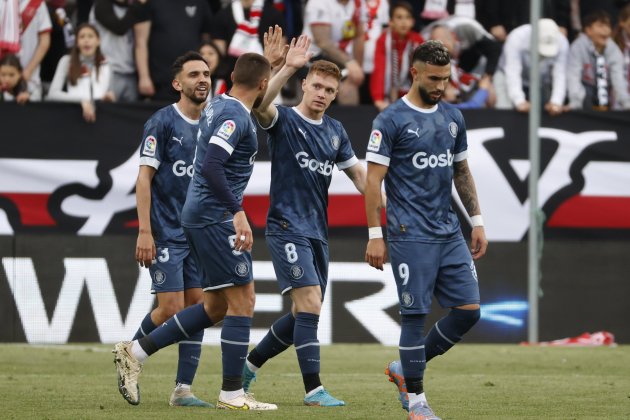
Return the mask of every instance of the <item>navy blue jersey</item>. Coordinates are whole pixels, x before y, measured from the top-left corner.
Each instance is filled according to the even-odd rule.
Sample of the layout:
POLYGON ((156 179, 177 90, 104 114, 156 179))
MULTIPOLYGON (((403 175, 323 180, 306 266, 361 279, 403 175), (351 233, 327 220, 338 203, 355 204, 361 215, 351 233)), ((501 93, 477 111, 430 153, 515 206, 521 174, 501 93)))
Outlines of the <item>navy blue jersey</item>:
POLYGON ((385 179, 385 186, 387 197, 387 232, 389 241, 403 241, 442 242, 453 240, 461 234, 458 218, 451 206, 451 195, 453 176, 453 163, 465 160, 467 156, 467 144, 465 124, 461 112, 452 106, 442 102, 430 109, 422 109, 411 104, 405 96, 387 108, 374 120, 366 156, 367 161, 389 166, 385 179))
POLYGON ((158 110, 146 123, 144 127, 143 143, 140 150, 140 165, 150 166, 156 169, 151 185, 151 210, 150 215, 152 232, 156 243, 163 245, 187 243, 181 225, 181 214, 193 170, 192 166, 198 128, 198 121, 189 119, 180 112, 176 103, 158 110))
POLYGON ((237 99, 224 94, 212 99, 203 111, 200 122, 194 164, 194 172, 182 214, 182 226, 197 228, 223 221, 233 216, 219 200, 215 197, 201 171, 208 145, 211 143, 222 148, 231 155, 224 165, 227 182, 232 192, 238 201, 242 204, 243 192, 251 176, 258 145, 256 133, 256 126, 247 107, 237 99))
POLYGON ((297 108, 278 106, 276 116, 270 127, 266 129, 269 135, 268 142, 272 165, 271 170, 270 203, 266 231, 268 235, 291 233, 327 242, 327 219, 328 189, 330 185, 334 164, 340 170, 346 169, 358 163, 345 130, 340 122, 325 115, 321 120, 311 120, 299 112, 297 108))

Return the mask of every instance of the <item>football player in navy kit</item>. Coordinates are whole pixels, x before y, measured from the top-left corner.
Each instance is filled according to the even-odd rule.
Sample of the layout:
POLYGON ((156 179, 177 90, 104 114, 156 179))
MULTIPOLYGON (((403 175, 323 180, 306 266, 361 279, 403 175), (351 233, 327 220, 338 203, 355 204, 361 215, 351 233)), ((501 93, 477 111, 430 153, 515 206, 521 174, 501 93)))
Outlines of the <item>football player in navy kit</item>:
POLYGON ((253 281, 251 251, 253 240, 252 232, 242 207, 243 193, 251 176, 257 149, 256 125, 250 114, 252 108, 260 104, 265 94, 271 73, 269 61, 259 54, 249 53, 240 56, 232 73, 233 86, 230 92, 213 98, 203 111, 199 126, 192 177, 181 214, 181 224, 198 268, 202 273, 203 303, 190 306, 175 315, 149 334, 130 343, 118 343, 115 348, 119 367, 119 377, 126 394, 137 394, 137 380, 142 368, 142 362, 160 349, 176 342, 187 341, 198 332, 223 320, 221 339, 223 374, 223 381, 216 408, 252 410, 276 410, 276 405, 256 401, 252 395, 244 392, 241 377, 248 348, 255 298, 253 281))
MULTIPOLYGON (((135 256, 140 266, 149 268, 152 280, 152 292, 157 295, 158 306, 144 318, 134 340, 148 334, 185 307, 202 302, 201 276, 192 257, 180 222, 180 218, 191 176, 199 120, 209 92, 210 72, 203 58, 198 53, 190 52, 177 58, 172 66, 173 88, 179 92, 181 100, 159 110, 146 122, 140 152, 140 167, 136 185, 136 194, 139 228, 135 256)), ((203 336, 203 329, 179 345, 179 361, 175 388, 168 403, 173 406, 212 406, 193 395, 190 388, 198 366, 203 336)), ((135 404, 139 403, 139 396, 124 395, 128 402, 135 404)))
MULTIPOLYGON (((267 219, 266 236, 281 293, 289 295, 293 300, 292 310, 276 321, 261 342, 249 353, 243 375, 243 382, 246 392, 256 376, 256 371, 267 361, 294 344, 306 392, 304 399, 305 405, 328 406, 342 406, 346 404, 329 394, 320 381, 320 350, 317 335, 319 317, 327 283, 329 255, 328 248, 328 222, 327 217, 328 191, 335 166, 346 173, 361 193, 364 189, 366 170, 356 157, 346 132, 341 123, 324 114, 337 95, 341 72, 335 64, 327 61, 315 61, 302 85, 304 93, 302 101, 296 107, 276 106, 271 103, 281 88, 291 76, 308 62, 310 55, 307 51, 311 41, 305 36, 292 41, 286 56, 286 63, 272 79, 263 104, 253 111, 260 125, 268 134, 268 143, 271 159, 270 206, 267 219)), ((277 37, 280 29, 276 27, 276 32, 268 36, 277 37)))
POLYGON ((402 324, 399 346, 400 360, 389 364, 386 372, 398 387, 404 408, 409 409, 409 419, 437 419, 426 400, 423 389, 423 378, 426 362, 450 349, 480 318, 480 298, 474 261, 485 254, 487 245, 480 208, 473 179, 467 163, 467 143, 465 123, 460 111, 448 104, 440 101, 450 78, 451 65, 449 53, 439 41, 427 41, 413 52, 411 72, 413 83, 409 93, 380 113, 374 121, 367 149, 368 172, 365 198, 369 232, 369 238, 365 258, 370 265, 381 270, 388 256, 380 224, 380 194, 383 181, 387 195, 387 234, 389 254, 398 289, 402 324), (451 206, 451 193, 453 183, 472 222, 471 245, 470 251, 462 234, 458 218, 451 206), (450 308, 449 314, 437 322, 425 337, 423 332, 425 319, 430 310, 433 293, 442 307, 450 308))

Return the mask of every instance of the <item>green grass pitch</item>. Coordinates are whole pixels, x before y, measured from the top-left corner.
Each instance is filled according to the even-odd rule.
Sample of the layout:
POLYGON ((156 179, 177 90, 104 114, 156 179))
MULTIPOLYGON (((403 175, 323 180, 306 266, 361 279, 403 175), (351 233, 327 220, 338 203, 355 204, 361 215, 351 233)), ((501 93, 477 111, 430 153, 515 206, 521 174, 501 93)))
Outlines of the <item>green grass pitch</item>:
MULTIPOLYGON (((0 344, 0 419, 148 419, 155 420, 178 419, 405 419, 406 415, 396 398, 396 390, 384 374, 386 364, 397 357, 397 348, 374 345, 336 345, 322 347, 322 380, 332 394, 347 401, 344 408, 317 408, 302 406, 303 389, 294 350, 290 349, 264 366, 251 390, 261 401, 278 403, 280 410, 273 412, 233 412, 196 408, 171 408, 168 404, 176 367, 177 347, 172 346, 154 355, 145 365, 141 378, 141 403, 138 407, 127 404, 118 393, 111 345, 30 346, 23 344, 0 344)), ((611 348, 541 348, 510 345, 474 345, 460 344, 448 353, 430 362, 425 375, 425 389, 432 408, 444 419, 630 419, 630 345, 611 348)), ((204 345, 201 362, 193 388, 197 396, 215 402, 220 386, 220 348, 204 345)))

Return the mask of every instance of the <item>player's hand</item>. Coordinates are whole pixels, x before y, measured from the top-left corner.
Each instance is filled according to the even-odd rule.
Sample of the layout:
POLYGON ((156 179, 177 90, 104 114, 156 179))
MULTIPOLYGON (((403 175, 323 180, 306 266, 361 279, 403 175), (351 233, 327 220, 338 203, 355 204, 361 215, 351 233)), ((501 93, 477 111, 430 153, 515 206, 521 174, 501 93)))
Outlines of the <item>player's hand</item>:
POLYGON ((235 229, 236 237, 234 245, 234 249, 239 252, 246 251, 250 252, 252 250, 253 242, 253 234, 244 211, 240 211, 234 214, 233 224, 235 229))
POLYGON ((289 47, 284 41, 282 29, 278 24, 273 27, 269 27, 268 31, 264 33, 263 40, 264 47, 263 54, 269 61, 273 69, 280 67, 283 63, 289 47))
POLYGON ((371 266, 379 270, 383 271, 383 266, 387 261, 387 255, 385 243, 383 238, 375 238, 369 240, 367 246, 365 257, 365 261, 371 266))
POLYGON ((473 228, 471 235, 471 253, 474 260, 478 259, 485 255, 487 249, 488 243, 486 238, 485 231, 483 226, 478 226, 473 228))
POLYGON ((136 260, 141 267, 150 267, 152 263, 156 257, 156 249, 155 245, 154 240, 151 233, 147 232, 140 232, 137 239, 136 250, 136 260))
POLYGON ((286 55, 286 65, 295 69, 301 68, 308 63, 312 56, 312 52, 308 52, 311 44, 311 40, 307 35, 302 35, 296 40, 294 37, 292 40, 288 51, 286 55))

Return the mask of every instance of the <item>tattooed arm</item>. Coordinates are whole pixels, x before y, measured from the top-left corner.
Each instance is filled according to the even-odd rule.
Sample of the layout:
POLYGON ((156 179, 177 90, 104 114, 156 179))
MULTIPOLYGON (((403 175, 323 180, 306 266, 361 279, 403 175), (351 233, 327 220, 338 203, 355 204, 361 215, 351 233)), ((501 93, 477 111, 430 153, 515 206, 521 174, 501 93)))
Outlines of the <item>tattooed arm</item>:
POLYGON ((478 259, 486 253, 488 242, 485 236, 485 231, 483 227, 483 222, 481 218, 481 212, 473 178, 466 160, 454 162, 454 184, 460 198, 468 214, 473 220, 473 229, 471 233, 471 252, 474 260, 478 259))

